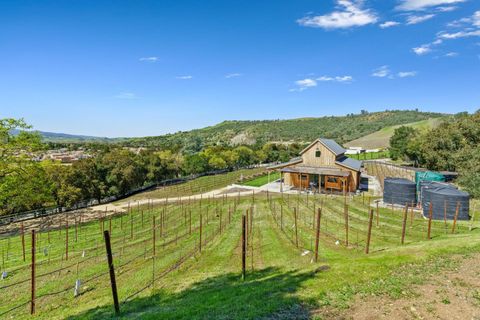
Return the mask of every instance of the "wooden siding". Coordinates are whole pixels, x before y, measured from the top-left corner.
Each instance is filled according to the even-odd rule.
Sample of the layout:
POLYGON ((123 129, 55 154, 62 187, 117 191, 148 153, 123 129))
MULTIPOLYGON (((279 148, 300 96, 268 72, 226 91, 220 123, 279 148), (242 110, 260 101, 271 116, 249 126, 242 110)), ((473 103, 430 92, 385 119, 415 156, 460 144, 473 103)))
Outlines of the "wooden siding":
POLYGON ((317 142, 306 151, 302 155, 303 165, 315 167, 324 166, 335 166, 336 157, 334 153, 327 148, 321 143, 317 141, 317 142), (321 155, 318 159, 315 155, 317 149, 321 151, 321 155))

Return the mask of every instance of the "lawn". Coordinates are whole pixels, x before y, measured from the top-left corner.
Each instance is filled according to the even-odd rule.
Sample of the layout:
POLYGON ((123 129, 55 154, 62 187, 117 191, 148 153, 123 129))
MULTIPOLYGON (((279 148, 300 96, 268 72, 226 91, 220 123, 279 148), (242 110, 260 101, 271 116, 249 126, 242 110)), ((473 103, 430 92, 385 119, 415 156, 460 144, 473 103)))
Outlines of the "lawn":
POLYGON ((274 172, 270 173, 270 177, 269 178, 268 174, 247 181, 241 184, 248 186, 259 187, 260 187, 266 184, 270 181, 271 182, 278 180, 281 176, 279 172, 274 172))
MULTIPOLYGON (((102 230, 112 230, 112 243, 121 311, 120 318, 163 319, 211 319, 306 318, 319 308, 347 308, 357 294, 387 294, 393 297, 408 291, 409 285, 419 280, 426 265, 432 273, 448 266, 448 255, 478 251, 480 236, 479 222, 474 222, 471 232, 469 222, 459 221, 453 235, 451 222, 436 221, 432 223, 432 240, 426 240, 428 222, 417 214, 408 215, 405 245, 400 245, 403 211, 381 208, 374 217, 369 255, 365 254, 369 214, 368 204, 373 198, 314 195, 273 195, 258 194, 247 197, 226 197, 135 208, 129 213, 84 224, 76 224, 82 215, 70 216, 68 233, 69 251, 66 261, 66 228, 55 230, 42 229, 37 235, 37 290, 36 319, 114 319, 114 315, 102 230), (247 251, 247 279, 241 281, 241 216, 248 210, 253 217, 248 224, 247 251), (312 261, 315 235, 314 214, 321 207, 319 262, 312 261), (74 299, 73 288, 76 279, 82 279, 81 295, 74 299), (345 202, 348 207, 348 228, 345 227, 345 202), (200 230, 202 230, 202 249, 200 253, 200 230)), ((26 232, 26 258, 23 262, 21 234, 0 238, 0 244, 3 260, 2 271, 8 271, 8 277, 0 282, 0 318, 29 319, 31 236, 26 232)))

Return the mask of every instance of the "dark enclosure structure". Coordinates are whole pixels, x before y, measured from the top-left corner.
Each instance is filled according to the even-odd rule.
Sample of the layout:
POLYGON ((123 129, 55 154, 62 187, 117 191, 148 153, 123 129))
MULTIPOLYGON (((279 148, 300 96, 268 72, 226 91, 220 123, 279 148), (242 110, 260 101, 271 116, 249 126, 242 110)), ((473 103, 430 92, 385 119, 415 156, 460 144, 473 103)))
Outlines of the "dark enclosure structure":
POLYGON ((432 204, 432 218, 436 220, 441 220, 445 219, 449 220, 453 220, 456 214, 458 206, 458 213, 457 220, 469 220, 469 203, 470 197, 468 193, 461 191, 450 185, 441 184, 428 188, 424 188, 423 193, 423 200, 422 204, 424 217, 429 217, 430 204, 432 204))
POLYGON ((447 187, 456 189, 456 187, 455 186, 444 182, 432 181, 425 180, 419 182, 418 194, 417 195, 418 202, 420 205, 423 204, 424 200, 424 194, 426 190, 443 187, 447 187))
POLYGON ((384 188, 383 199, 384 203, 402 205, 416 205, 416 183, 406 179, 400 178, 395 178, 389 177, 384 179, 384 188))

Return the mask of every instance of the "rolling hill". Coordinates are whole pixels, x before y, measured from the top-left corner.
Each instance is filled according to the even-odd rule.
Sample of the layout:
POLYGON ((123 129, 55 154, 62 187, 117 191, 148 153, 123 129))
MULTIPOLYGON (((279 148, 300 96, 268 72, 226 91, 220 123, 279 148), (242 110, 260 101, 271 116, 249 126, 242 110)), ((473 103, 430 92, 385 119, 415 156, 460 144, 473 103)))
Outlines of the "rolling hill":
POLYGON ((388 126, 377 131, 360 138, 351 141, 344 144, 347 147, 362 147, 367 149, 384 148, 389 147, 389 142, 390 138, 394 133, 395 129, 401 126, 409 126, 420 130, 433 128, 437 126, 442 122, 442 118, 430 118, 430 119, 404 124, 392 126, 388 126))
MULTIPOLYGON (((248 121, 236 120, 224 121, 218 124, 203 128, 156 136, 129 138, 110 138, 47 132, 39 132, 46 142, 69 143, 116 143, 133 147, 155 147, 171 149, 197 151, 206 145, 238 145, 242 144, 251 145, 261 145, 267 142, 287 142, 306 143, 321 136, 334 139, 341 143, 345 143, 380 131, 384 128, 391 128, 395 126, 430 120, 444 116, 439 113, 422 112, 414 110, 394 110, 370 113, 365 111, 359 114, 349 114, 345 116, 331 116, 302 118, 283 120, 260 120, 248 121)), ((389 132, 383 134, 388 137, 389 132)))

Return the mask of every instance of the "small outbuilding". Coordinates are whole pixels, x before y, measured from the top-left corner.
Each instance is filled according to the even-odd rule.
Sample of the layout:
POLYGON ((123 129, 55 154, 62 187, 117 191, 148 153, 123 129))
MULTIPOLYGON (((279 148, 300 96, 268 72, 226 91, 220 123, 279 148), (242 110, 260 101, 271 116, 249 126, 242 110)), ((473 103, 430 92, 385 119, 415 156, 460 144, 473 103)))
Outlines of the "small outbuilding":
POLYGON ((292 159, 288 162, 269 167, 268 170, 277 170, 281 172, 282 179, 282 183, 293 188, 303 190, 332 191, 353 192, 358 189, 360 180, 360 173, 362 162, 348 157, 345 154, 346 150, 332 139, 319 138, 313 142, 300 152, 300 157, 292 159))

